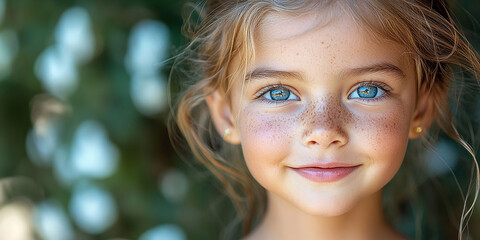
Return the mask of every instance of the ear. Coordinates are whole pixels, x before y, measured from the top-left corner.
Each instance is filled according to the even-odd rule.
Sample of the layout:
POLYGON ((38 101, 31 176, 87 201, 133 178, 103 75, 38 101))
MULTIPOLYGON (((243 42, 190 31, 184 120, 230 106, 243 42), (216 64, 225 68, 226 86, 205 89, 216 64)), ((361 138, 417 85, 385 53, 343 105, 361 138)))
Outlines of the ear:
POLYGON ((409 139, 414 139, 419 137, 423 135, 431 125, 433 121, 436 114, 435 105, 434 99, 431 91, 419 91, 418 99, 414 115, 411 124, 409 134, 409 139))
POLYGON ((231 109, 228 103, 225 99, 223 94, 222 94, 217 90, 211 94, 206 97, 206 101, 209 108, 212 119, 216 129, 218 133, 222 136, 224 140, 232 144, 240 144, 240 136, 239 131, 235 124, 231 109))

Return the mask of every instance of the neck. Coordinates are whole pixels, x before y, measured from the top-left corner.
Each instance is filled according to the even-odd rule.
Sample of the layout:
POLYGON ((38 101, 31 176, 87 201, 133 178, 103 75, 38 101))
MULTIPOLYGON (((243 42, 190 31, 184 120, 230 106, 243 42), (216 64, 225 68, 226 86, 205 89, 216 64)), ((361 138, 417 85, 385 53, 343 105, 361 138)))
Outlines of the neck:
POLYGON ((385 220, 383 215, 382 200, 382 194, 379 192, 361 202, 355 207, 343 215, 331 217, 309 215, 287 202, 273 195, 269 195, 268 208, 265 216, 262 222, 259 226, 247 239, 307 239, 384 239, 402 239, 401 235, 394 231, 385 220))

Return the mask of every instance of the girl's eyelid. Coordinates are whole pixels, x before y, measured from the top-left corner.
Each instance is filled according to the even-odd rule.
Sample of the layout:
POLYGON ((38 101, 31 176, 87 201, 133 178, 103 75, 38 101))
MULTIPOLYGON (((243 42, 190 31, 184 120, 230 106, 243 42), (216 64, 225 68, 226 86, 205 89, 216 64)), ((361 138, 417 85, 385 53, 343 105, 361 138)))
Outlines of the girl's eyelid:
POLYGON ((254 99, 258 99, 263 96, 270 91, 276 89, 280 88, 284 88, 292 92, 292 93, 299 99, 294 101, 299 101, 300 99, 300 97, 297 90, 294 88, 288 85, 282 84, 274 84, 258 89, 254 95, 254 99))
POLYGON ((351 88, 347 93, 347 98, 350 99, 350 97, 349 96, 359 88, 365 86, 372 86, 377 87, 384 91, 384 94, 389 94, 392 90, 392 88, 387 84, 382 82, 376 81, 366 81, 358 83, 351 88))

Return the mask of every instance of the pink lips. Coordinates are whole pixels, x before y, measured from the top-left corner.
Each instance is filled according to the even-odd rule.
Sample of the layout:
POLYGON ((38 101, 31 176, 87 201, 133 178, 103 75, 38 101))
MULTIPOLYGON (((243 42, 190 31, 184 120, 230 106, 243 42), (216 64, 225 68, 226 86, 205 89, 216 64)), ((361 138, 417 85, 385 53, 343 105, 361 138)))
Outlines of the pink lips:
POLYGON ((308 166, 293 168, 292 169, 300 175, 312 181, 319 182, 333 182, 342 179, 350 174, 357 169, 361 165, 354 165, 352 166, 340 164, 330 164, 326 165, 322 165, 321 167, 317 166, 308 166))

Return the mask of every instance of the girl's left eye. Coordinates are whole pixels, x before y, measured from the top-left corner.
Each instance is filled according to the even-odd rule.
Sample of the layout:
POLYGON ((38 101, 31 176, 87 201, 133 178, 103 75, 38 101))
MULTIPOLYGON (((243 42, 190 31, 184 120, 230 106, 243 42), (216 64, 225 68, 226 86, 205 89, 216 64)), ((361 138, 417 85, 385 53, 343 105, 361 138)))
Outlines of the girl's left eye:
POLYGON ((295 95, 292 91, 285 87, 279 86, 274 86, 266 89, 262 91, 260 91, 259 97, 263 97, 265 99, 276 102, 280 102, 290 100, 299 100, 298 96, 295 95))
POLYGON ((378 98, 386 94, 386 91, 380 87, 373 85, 365 85, 359 87, 353 92, 349 95, 349 98, 352 99, 358 98, 365 99, 371 99, 378 98))

